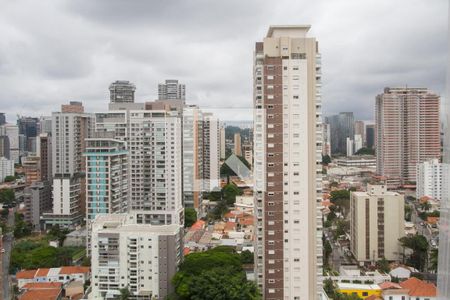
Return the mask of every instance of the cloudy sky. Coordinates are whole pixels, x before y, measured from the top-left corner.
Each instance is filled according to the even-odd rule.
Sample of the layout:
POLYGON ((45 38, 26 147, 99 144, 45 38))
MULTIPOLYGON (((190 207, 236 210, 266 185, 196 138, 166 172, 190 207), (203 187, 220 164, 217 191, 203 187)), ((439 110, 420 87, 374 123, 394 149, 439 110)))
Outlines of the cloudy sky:
POLYGON ((0 111, 7 112, 9 121, 14 121, 16 115, 47 115, 59 109, 60 104, 72 100, 81 100, 90 112, 106 110, 108 99, 108 84, 117 79, 129 80, 136 84, 136 101, 156 99, 157 84, 167 78, 177 78, 186 84, 188 102, 210 108, 246 109, 252 106, 252 62, 254 42, 263 39, 270 24, 312 24, 311 34, 319 40, 323 66, 323 107, 325 115, 343 111, 354 111, 357 119, 372 120, 375 95, 386 86, 406 85, 428 87, 440 94, 444 94, 447 38, 447 0, 297 0, 287 1, 237 0, 215 1, 197 0, 135 1, 117 0, 39 0, 2 0, 0 15, 0 111))

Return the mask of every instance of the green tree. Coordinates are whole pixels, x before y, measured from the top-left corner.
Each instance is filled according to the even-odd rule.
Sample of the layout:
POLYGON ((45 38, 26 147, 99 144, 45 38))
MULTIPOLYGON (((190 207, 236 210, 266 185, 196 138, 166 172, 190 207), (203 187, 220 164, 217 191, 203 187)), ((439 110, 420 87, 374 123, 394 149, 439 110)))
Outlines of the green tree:
POLYGON ((185 211, 185 227, 191 227, 197 220, 197 213, 195 209, 193 208, 186 208, 185 211))
POLYGON ((430 265, 429 269, 430 271, 437 272, 438 264, 438 249, 432 249, 430 253, 430 265))
POLYGON ((247 250, 245 250, 241 252, 240 256, 242 264, 253 264, 254 262, 254 255, 251 251, 247 250))
POLYGON ((231 247, 218 247, 202 253, 193 253, 186 256, 178 271, 172 280, 175 287, 174 299, 213 299, 224 300, 228 299, 232 300, 249 299, 261 299, 255 284, 246 280, 246 275, 242 268, 242 257, 231 247))
POLYGON ((412 250, 411 255, 407 258, 407 262, 414 267, 420 271, 424 271, 427 262, 429 245, 427 239, 422 235, 415 235, 410 237, 406 236, 399 239, 399 241, 403 249, 408 248, 412 250))
POLYGON ((389 262, 383 257, 382 259, 377 262, 377 266, 378 270, 384 273, 388 274, 390 271, 389 262))
POLYGON ((428 201, 424 201, 424 202, 420 204, 421 209, 424 211, 428 211, 430 210, 432 206, 431 205, 428 201))
POLYGON ((354 154, 357 155, 375 155, 375 150, 370 148, 369 148, 364 147, 360 149, 354 154))
POLYGON ((2 189, 4 190, 0 190, 0 203, 10 205, 15 199, 15 195, 14 190, 10 189, 2 189))
POLYGON ((13 232, 15 238, 21 238, 30 235, 32 231, 32 225, 29 223, 24 221, 24 215, 20 213, 15 213, 15 224, 13 232))
POLYGON ((331 163, 331 157, 328 155, 322 155, 322 165, 329 165, 327 164, 331 163))
POLYGON ((124 288, 120 289, 120 298, 118 299, 123 300, 127 300, 131 297, 131 293, 129 289, 128 288, 127 286, 126 288, 124 288))
POLYGON ((236 196, 241 195, 242 195, 243 192, 236 186, 233 184, 227 184, 223 189, 223 196, 225 200, 227 205, 232 205, 234 204, 236 200, 236 196))
POLYGON ((409 222, 411 221, 412 211, 412 207, 410 205, 406 204, 405 204, 404 208, 404 212, 405 220, 409 222))
POLYGON ((4 179, 5 182, 12 182, 16 180, 16 177, 14 176, 9 175, 8 177, 7 175, 4 179))

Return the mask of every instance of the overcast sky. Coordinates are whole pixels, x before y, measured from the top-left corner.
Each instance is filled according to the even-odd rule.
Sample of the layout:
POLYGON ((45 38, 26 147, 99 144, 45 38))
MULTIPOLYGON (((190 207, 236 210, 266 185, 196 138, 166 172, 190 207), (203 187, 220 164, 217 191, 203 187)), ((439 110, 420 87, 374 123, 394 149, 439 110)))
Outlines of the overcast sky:
POLYGON ((116 79, 130 80, 137 85, 136 101, 154 100, 157 95, 157 84, 167 78, 178 79, 186 84, 187 102, 210 108, 247 108, 252 106, 252 66, 254 43, 263 39, 270 24, 312 24, 310 34, 319 40, 323 67, 323 105, 324 115, 344 111, 354 111, 357 119, 373 120, 374 97, 386 86, 408 85, 429 87, 437 93, 444 94, 447 38, 447 0, 276 0, 177 1, 75 0, 71 1, 55 0, 20 0, 10 1, 2 0, 0 13, 0 111, 6 112, 9 120, 14 121, 16 114, 33 116, 48 115, 69 100, 81 100, 89 112, 106 110, 109 99, 108 85, 116 79))

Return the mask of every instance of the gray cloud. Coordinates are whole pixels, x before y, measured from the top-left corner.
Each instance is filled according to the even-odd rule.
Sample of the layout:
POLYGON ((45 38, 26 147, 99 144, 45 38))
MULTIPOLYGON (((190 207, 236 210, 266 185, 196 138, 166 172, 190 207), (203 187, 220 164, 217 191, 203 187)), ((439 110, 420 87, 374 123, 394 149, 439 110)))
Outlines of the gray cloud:
POLYGON ((323 101, 325 114, 347 111, 354 111, 358 119, 372 119, 375 96, 386 86, 403 85, 428 87, 439 93, 444 92, 447 33, 447 0, 426 1, 418 0, 372 0, 296 1, 280 0, 275 2, 252 0, 209 1, 203 0, 168 1, 78 0, 66 1, 46 0, 40 1, 20 0, 4 2, 0 15, 0 110, 7 113, 12 122, 16 114, 33 115, 46 114, 59 109, 59 105, 70 100, 82 100, 89 111, 99 111, 107 108, 109 83, 117 79, 132 80, 137 86, 136 96, 139 101, 155 99, 157 83, 167 78, 177 78, 187 84, 188 102, 212 108, 217 107, 243 108, 252 106, 252 62, 254 42, 263 38, 270 24, 312 24, 311 34, 319 40, 323 66, 323 101))

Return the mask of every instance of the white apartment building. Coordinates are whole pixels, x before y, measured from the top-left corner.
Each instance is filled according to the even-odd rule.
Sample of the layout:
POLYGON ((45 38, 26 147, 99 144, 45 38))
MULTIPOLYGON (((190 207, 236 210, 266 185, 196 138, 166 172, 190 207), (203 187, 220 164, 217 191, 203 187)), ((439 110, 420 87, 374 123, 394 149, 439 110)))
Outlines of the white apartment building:
POLYGON ((115 139, 126 142, 128 151, 129 177, 130 210, 138 212, 138 221, 151 224, 184 224, 182 200, 182 168, 181 119, 177 112, 162 110, 145 110, 125 109, 123 110, 113 110, 103 113, 96 113, 96 132, 113 132, 115 139))
POLYGON ((223 126, 221 126, 220 131, 220 159, 225 159, 226 157, 226 144, 225 127, 223 126))
POLYGON ((10 160, 4 157, 0 157, 0 183, 4 182, 5 177, 10 176, 14 176, 15 173, 14 162, 15 164, 14 160, 10 160))
POLYGON ((352 192, 350 199, 350 249, 358 262, 375 262, 384 258, 390 261, 398 261, 401 257, 402 251, 398 239, 405 235, 404 226, 404 196, 394 192, 388 191, 386 185, 367 185, 367 192, 352 192))
POLYGON ((220 189, 220 137, 219 120, 211 113, 204 113, 203 116, 203 184, 203 191, 211 191, 215 189, 220 189))
POLYGON ((120 289, 128 288, 132 294, 134 299, 165 299, 174 290, 170 282, 182 260, 182 236, 181 227, 175 224, 155 226, 137 223, 134 215, 122 214, 112 214, 110 215, 97 215, 92 225, 92 258, 91 262, 92 274, 92 291, 88 299, 97 299, 108 300, 117 299, 120 295, 120 289))
POLYGON ((307 35, 311 26, 271 26, 263 42, 257 42, 254 55, 254 179, 255 213, 257 220, 255 255, 255 277, 265 300, 278 299, 295 300, 318 299, 322 281, 319 277, 322 273, 322 218, 317 203, 321 201, 321 156, 322 152, 321 103, 321 60, 316 39, 307 35))
POLYGON ((354 151, 355 153, 363 147, 363 140, 361 135, 359 134, 355 134, 354 139, 354 151))
POLYGON ((438 159, 432 159, 416 165, 417 167, 416 195, 417 199, 419 199, 424 196, 428 196, 434 199, 441 200, 443 199, 444 182, 443 181, 443 173, 447 171, 448 173, 448 165, 440 163, 438 159))
POLYGON ((165 83, 162 83, 158 84, 158 100, 183 100, 183 103, 184 102, 186 94, 185 89, 185 84, 181 84, 176 80, 165 80, 165 83))
POLYGON ((331 157, 331 131, 330 124, 326 123, 322 123, 322 127, 323 137, 322 135, 323 142, 322 155, 327 155, 331 157))
POLYGON ((355 153, 354 148, 354 140, 348 137, 346 139, 346 155, 347 157, 351 156, 355 153))

